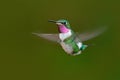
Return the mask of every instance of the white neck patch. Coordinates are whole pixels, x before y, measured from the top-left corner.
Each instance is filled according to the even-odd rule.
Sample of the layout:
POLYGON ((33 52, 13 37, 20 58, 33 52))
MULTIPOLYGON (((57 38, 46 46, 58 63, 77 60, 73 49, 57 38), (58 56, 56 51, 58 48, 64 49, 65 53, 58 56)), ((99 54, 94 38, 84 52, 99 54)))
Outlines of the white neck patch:
POLYGON ((71 36, 72 34, 70 29, 67 33, 60 33, 59 36, 60 40, 63 41, 67 38, 71 36))

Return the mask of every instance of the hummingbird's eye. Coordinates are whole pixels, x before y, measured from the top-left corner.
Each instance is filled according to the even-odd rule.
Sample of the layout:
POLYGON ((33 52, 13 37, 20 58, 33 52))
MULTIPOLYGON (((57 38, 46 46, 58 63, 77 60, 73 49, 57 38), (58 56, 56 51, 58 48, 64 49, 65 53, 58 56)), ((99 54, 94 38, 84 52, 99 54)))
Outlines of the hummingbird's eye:
POLYGON ((64 24, 66 24, 66 22, 61 23, 64 24))

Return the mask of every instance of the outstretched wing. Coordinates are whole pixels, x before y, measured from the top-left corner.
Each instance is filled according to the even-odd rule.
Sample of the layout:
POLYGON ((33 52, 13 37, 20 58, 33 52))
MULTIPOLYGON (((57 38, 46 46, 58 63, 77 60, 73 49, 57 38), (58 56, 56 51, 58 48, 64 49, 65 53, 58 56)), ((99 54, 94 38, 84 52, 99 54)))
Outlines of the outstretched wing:
POLYGON ((82 33, 77 35, 78 37, 79 38, 75 38, 77 39, 75 40, 80 39, 80 41, 86 41, 95 37, 96 37, 102 33, 106 30, 106 27, 101 28, 97 29, 96 30, 82 33))
POLYGON ((44 34, 40 33, 42 34, 38 33, 31 33, 33 34, 43 38, 51 41, 58 42, 59 42, 59 35, 57 34, 44 34))

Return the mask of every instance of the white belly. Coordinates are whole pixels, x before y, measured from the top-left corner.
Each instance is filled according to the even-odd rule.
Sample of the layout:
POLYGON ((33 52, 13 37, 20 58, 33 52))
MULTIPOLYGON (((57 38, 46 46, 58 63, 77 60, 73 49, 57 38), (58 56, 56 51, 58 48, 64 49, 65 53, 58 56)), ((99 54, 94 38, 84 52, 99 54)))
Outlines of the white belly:
POLYGON ((71 54, 73 53, 73 49, 72 46, 68 46, 70 45, 63 43, 65 42, 62 42, 60 43, 62 47, 66 53, 71 54))
POLYGON ((60 40, 63 41, 67 38, 71 36, 72 34, 70 29, 67 33, 60 33, 59 36, 60 40))

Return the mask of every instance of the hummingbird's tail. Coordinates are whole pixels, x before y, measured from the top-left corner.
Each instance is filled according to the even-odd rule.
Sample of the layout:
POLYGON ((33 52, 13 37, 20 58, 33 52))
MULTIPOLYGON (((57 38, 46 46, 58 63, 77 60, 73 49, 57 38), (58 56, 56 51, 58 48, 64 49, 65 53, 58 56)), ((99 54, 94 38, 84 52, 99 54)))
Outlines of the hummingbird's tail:
POLYGON ((88 47, 91 46, 95 46, 95 44, 89 44, 85 45, 81 45, 83 46, 79 49, 83 51, 84 50, 88 47))
POLYGON ((84 50, 89 46, 87 45, 81 45, 83 46, 79 49, 83 51, 84 50))

